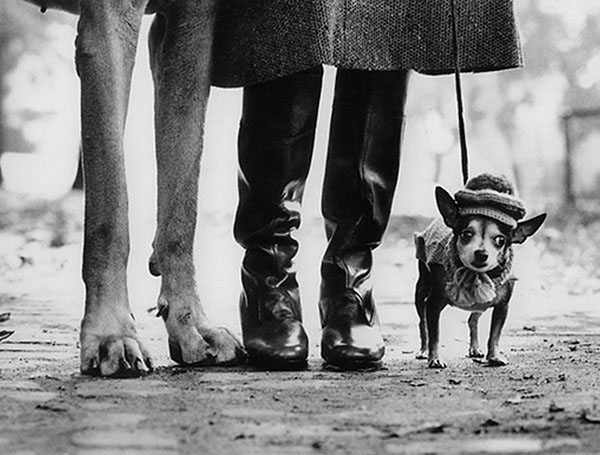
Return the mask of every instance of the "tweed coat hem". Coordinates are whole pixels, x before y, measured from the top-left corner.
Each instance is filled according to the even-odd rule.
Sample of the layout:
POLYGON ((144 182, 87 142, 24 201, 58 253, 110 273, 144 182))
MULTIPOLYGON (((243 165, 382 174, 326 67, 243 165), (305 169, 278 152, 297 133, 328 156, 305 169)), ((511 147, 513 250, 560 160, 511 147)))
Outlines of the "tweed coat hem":
MULTIPOLYGON (((250 85, 290 74, 318 65, 331 65, 341 68, 384 71, 389 70, 411 69, 424 74, 445 74, 453 72, 456 60, 452 27, 451 0, 221 0, 215 32, 213 60, 213 85, 231 87, 250 85)), ((459 68, 464 72, 495 71, 523 66, 512 0, 455 0, 459 68)))

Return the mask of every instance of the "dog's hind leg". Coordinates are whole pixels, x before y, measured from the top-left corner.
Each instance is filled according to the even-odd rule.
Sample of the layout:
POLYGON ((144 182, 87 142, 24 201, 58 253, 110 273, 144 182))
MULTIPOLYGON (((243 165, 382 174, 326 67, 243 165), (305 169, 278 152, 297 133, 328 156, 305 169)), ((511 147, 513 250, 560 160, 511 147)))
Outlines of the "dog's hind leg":
POLYGON ((478 312, 474 312, 470 314, 468 319, 469 335, 469 346, 468 357, 473 358, 482 358, 484 355, 480 348, 479 344, 478 329, 478 323, 482 313, 478 312))
POLYGON ((424 262, 419 260, 418 263, 418 267, 419 275, 415 290, 415 304, 419 320, 420 349, 416 356, 417 359, 428 359, 428 335, 426 319, 426 308, 427 300, 431 292, 431 275, 429 270, 424 262))
POLYGON ((158 13, 151 30, 150 41, 151 63, 155 86, 155 115, 158 188, 157 230, 153 244, 154 250, 150 262, 151 273, 161 276, 161 288, 158 300, 159 313, 165 321, 168 334, 171 358, 180 364, 197 365, 234 364, 244 360, 244 351, 240 343, 225 329, 210 326, 197 292, 193 256, 193 246, 197 214, 198 181, 203 144, 204 121, 210 86, 210 69, 213 26, 218 2, 214 0, 180 0, 158 13))
POLYGON ((85 212, 83 269, 82 274, 86 289, 85 307, 80 336, 82 373, 107 376, 135 376, 146 373, 151 367, 149 356, 139 342, 128 301, 126 273, 129 251, 128 205, 123 152, 123 138, 132 72, 141 20, 147 1, 143 0, 79 0, 80 14, 76 44, 76 64, 81 83, 82 138, 85 184, 85 212))

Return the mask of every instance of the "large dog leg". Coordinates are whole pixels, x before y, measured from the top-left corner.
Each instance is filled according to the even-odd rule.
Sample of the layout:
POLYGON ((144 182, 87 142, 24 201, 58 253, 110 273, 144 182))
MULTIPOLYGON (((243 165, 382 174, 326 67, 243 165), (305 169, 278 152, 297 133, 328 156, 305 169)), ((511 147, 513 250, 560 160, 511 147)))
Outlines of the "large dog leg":
POLYGON ((196 288, 193 246, 196 221, 198 182, 203 143, 203 126, 210 85, 210 68, 213 24, 216 12, 217 0, 180 0, 157 15, 151 31, 150 46, 156 98, 156 135, 158 182, 158 223, 150 269, 153 274, 163 276, 158 301, 159 312, 166 322, 171 357, 178 363, 204 365, 239 363, 245 356, 242 346, 227 330, 211 326, 200 303, 196 288))
POLYGON ((131 77, 141 19, 147 2, 143 0, 81 0, 76 49, 76 64, 81 83, 82 137, 86 197, 84 238, 83 277, 86 288, 85 310, 81 328, 81 371, 85 374, 97 374, 105 376, 133 376, 145 373, 152 367, 149 356, 139 342, 128 302, 126 271, 129 249, 128 210, 123 155, 123 136, 131 77))

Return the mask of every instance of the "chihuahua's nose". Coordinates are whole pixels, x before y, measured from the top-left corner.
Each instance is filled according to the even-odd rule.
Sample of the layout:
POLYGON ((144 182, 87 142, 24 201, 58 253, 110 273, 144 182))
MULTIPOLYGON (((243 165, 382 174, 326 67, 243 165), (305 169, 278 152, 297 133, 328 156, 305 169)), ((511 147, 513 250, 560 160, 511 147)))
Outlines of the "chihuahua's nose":
POLYGON ((481 263, 485 263, 487 260, 489 256, 487 252, 484 250, 476 250, 474 253, 474 257, 476 262, 481 263))

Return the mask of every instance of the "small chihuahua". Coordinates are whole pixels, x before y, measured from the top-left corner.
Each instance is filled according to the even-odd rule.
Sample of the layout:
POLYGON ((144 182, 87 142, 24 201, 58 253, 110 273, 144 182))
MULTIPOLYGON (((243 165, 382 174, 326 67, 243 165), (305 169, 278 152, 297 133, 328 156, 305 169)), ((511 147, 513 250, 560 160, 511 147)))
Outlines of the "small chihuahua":
POLYGON ((546 218, 545 213, 525 221, 520 221, 526 213, 523 203, 514 196, 514 188, 504 177, 482 174, 473 178, 453 197, 441 187, 436 187, 435 193, 437 205, 443 220, 435 220, 424 232, 415 234, 419 275, 415 292, 415 302, 418 313, 421 345, 417 358, 428 359, 429 368, 445 368, 446 364, 439 359, 439 320, 442 309, 448 304, 471 312, 468 322, 470 337, 469 358, 483 358, 478 341, 478 321, 482 313, 489 308, 493 308, 491 327, 488 343, 487 361, 490 366, 502 366, 508 363, 499 350, 499 340, 508 312, 508 306, 516 279, 511 272, 513 253, 512 245, 522 243, 539 229, 546 218))

